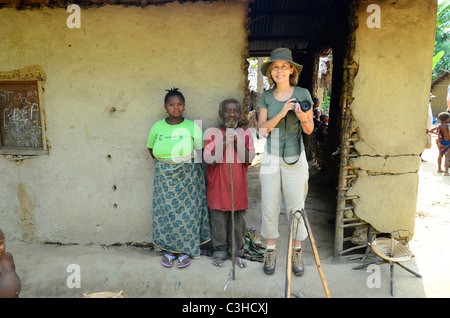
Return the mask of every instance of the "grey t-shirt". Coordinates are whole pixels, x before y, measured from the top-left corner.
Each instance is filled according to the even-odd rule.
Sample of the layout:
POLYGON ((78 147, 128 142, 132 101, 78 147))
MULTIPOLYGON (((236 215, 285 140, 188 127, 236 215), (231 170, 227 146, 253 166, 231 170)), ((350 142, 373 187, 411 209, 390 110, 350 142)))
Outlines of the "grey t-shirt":
MULTIPOLYGON (((281 119, 275 128, 279 128, 277 130, 273 129, 267 139, 266 145, 268 153, 273 155, 282 156, 284 151, 284 156, 285 158, 299 155, 299 143, 302 151, 304 149, 301 131, 302 131, 301 126, 297 117, 294 112, 289 112, 285 118, 281 119)), ((293 98, 297 98, 298 101, 307 100, 312 104, 313 104, 311 96, 308 90, 304 88, 296 86, 291 97, 284 101, 279 101, 275 99, 273 93, 274 89, 264 91, 259 100, 257 106, 268 110, 268 118, 269 120, 279 113, 286 101, 293 98)))

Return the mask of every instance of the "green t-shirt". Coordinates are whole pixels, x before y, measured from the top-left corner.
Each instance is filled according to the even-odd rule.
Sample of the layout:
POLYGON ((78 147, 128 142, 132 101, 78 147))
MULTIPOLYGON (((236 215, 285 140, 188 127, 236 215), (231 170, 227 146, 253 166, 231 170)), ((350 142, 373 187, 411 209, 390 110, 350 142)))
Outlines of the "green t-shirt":
POLYGON ((184 118, 183 122, 177 125, 171 125, 167 124, 165 119, 160 120, 153 125, 150 131, 148 138, 147 147, 153 149, 153 155, 159 159, 170 159, 184 157, 188 157, 193 155, 193 149, 201 149, 204 145, 202 133, 201 129, 194 121, 184 118))
MULTIPOLYGON (((276 126, 277 130, 273 129, 269 135, 266 142, 267 152, 270 154, 282 157, 284 148, 284 156, 285 158, 299 155, 299 141, 300 143, 300 151, 303 151, 304 147, 301 133, 302 129, 297 116, 292 112, 288 112, 285 118, 281 119, 276 126)), ((269 120, 279 113, 286 101, 293 98, 297 98, 297 101, 308 100, 313 104, 311 96, 308 90, 304 88, 296 86, 291 97, 284 101, 279 101, 275 99, 273 93, 274 89, 264 91, 259 100, 257 106, 268 110, 268 120, 269 120)))

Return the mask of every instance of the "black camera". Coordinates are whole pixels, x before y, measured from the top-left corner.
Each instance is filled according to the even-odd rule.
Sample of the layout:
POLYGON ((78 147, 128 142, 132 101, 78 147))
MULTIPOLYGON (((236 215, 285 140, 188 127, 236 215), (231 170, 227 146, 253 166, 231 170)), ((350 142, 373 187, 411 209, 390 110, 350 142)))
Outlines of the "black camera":
POLYGON ((310 110, 312 106, 311 102, 309 100, 305 100, 299 101, 297 99, 293 102, 301 104, 300 105, 300 107, 303 112, 306 112, 310 110))

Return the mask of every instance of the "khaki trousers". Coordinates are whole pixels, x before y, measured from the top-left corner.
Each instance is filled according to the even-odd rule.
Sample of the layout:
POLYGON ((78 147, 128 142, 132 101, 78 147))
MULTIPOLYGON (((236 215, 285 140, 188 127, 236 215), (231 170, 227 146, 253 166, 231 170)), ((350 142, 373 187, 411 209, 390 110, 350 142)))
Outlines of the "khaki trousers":
MULTIPOLYGON (((286 214, 289 220, 290 213, 303 209, 308 189, 309 168, 304 150, 302 151, 299 159, 294 165, 289 165, 280 157, 271 155, 264 152, 261 160, 260 171, 261 195, 262 217, 261 235, 267 239, 277 239, 280 235, 278 229, 278 222, 282 198, 286 209, 286 214)), ((298 212, 294 217, 294 223, 293 234, 294 240, 298 240, 303 241, 308 237, 308 233, 302 217, 298 212)), ((285 158, 288 163, 293 162, 299 157, 285 158)), ((284 234, 288 237, 288 231, 284 234)))

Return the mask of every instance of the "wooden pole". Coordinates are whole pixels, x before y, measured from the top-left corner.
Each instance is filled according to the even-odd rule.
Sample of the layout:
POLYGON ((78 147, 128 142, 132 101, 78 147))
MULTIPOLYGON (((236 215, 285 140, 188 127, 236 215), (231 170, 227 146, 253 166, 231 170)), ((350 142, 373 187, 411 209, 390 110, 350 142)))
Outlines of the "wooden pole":
POLYGON ((390 262, 389 261, 390 265, 390 281, 391 295, 394 296, 394 263, 390 262))
POLYGON ((291 294, 291 290, 292 270, 292 261, 293 239, 293 222, 294 218, 291 212, 290 218, 289 235, 288 245, 288 249, 286 263, 286 272, 285 293, 285 298, 290 298, 291 294))
POLYGON ((232 230, 232 279, 235 280, 235 260, 236 256, 235 237, 235 230, 234 209, 234 194, 233 183, 232 166, 232 162, 231 160, 229 164, 230 168, 230 172, 231 200, 231 210, 232 230))
MULTIPOLYGON (((236 263, 235 265, 236 257, 236 251, 235 232, 235 228, 234 207, 234 190, 233 183, 232 164, 234 160, 234 141, 233 139, 233 144, 229 145, 230 151, 229 163, 230 173, 230 178, 231 200, 231 209, 232 231, 232 279, 235 280, 235 271, 236 263)), ((235 130, 237 126, 237 123, 234 127, 235 130)))
POLYGON ((340 255, 343 250, 343 244, 344 228, 342 227, 343 223, 344 215, 344 210, 343 210, 346 206, 345 193, 347 185, 347 178, 345 178, 348 173, 347 169, 343 169, 348 163, 348 159, 347 155, 350 149, 346 147, 342 147, 345 143, 346 138, 350 137, 349 136, 347 124, 348 125, 346 114, 347 116, 346 105, 346 100, 344 99, 342 103, 342 107, 341 132, 341 147, 340 162, 339 170, 338 193, 338 198, 336 214, 335 225, 335 238, 334 255, 337 259, 340 255))
POLYGON ((327 298, 331 298, 326 279, 324 275, 320 260, 318 254, 317 248, 315 244, 314 238, 307 218, 306 211, 303 209, 301 213, 305 222, 308 232, 315 259, 318 270, 327 298))

